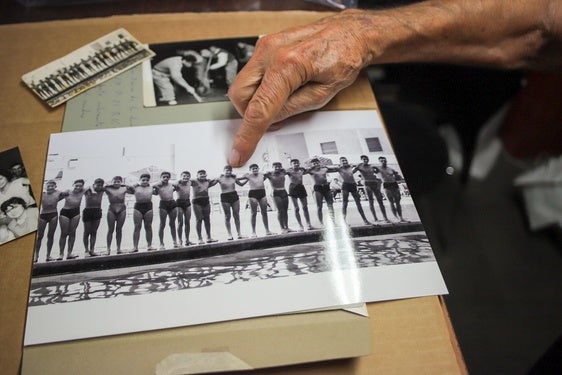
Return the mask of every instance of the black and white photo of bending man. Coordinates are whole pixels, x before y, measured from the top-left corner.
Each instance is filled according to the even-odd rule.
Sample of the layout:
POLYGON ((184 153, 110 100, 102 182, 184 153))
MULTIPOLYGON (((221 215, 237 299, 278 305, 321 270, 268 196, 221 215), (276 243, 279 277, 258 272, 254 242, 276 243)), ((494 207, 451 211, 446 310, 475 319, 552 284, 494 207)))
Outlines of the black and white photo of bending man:
POLYGON ((248 60, 253 51, 257 38, 234 38, 230 39, 223 39, 154 44, 149 46, 156 54, 151 60, 146 62, 143 70, 144 90, 144 103, 145 107, 166 106, 173 106, 181 104, 187 104, 228 101, 227 92, 236 75, 248 60))

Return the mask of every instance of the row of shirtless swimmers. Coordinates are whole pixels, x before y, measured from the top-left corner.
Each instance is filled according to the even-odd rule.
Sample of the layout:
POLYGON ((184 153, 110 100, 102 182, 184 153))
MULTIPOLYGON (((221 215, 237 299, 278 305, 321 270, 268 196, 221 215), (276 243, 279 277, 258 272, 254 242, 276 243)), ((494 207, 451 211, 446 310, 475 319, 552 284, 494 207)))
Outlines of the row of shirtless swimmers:
POLYGON ((98 73, 137 53, 140 46, 134 41, 128 39, 119 33, 119 41, 115 43, 107 41, 105 46, 95 52, 91 55, 81 59, 70 65, 58 69, 50 75, 43 78, 37 82, 31 82, 31 88, 43 99, 48 99, 68 89, 89 78, 94 76, 98 73))
POLYGON ((68 243, 67 259, 73 259, 79 256, 73 253, 76 230, 80 220, 80 207, 83 197, 86 203, 82 213, 84 228, 83 241, 86 255, 93 256, 101 255, 94 251, 97 231, 102 217, 102 197, 107 194, 109 202, 108 212, 107 255, 111 254, 111 247, 114 231, 117 248, 117 254, 121 254, 122 229, 126 216, 125 194, 132 194, 135 198, 133 213, 134 228, 132 252, 138 252, 141 228, 144 227, 148 251, 156 250, 152 245, 153 195, 160 196, 159 209, 160 224, 159 228, 160 250, 165 249, 164 232, 167 220, 175 247, 181 247, 184 238, 186 247, 193 244, 189 241, 192 207, 196 220, 196 228, 199 244, 218 242, 211 237, 211 230, 209 188, 219 184, 221 189, 220 198, 229 240, 233 240, 231 221, 233 217, 238 240, 244 238, 240 229, 240 200, 235 187, 249 184, 248 198, 251 211, 252 237, 257 237, 256 230, 257 213, 260 212, 266 235, 271 235, 268 219, 268 205, 264 181, 269 180, 277 210, 277 218, 283 233, 294 232, 288 226, 289 196, 293 203, 296 218, 301 232, 305 229, 300 213, 299 200, 308 231, 315 229, 311 224, 307 201, 307 193, 302 176, 309 175, 313 178, 318 220, 323 225, 323 201, 327 204, 330 217, 334 219, 333 199, 327 176, 329 172, 338 172, 342 178, 342 212, 344 221, 347 215, 348 196, 352 195, 365 225, 370 225, 361 206, 354 174, 360 171, 366 190, 374 220, 378 221, 373 202, 373 195, 377 200, 385 221, 389 222, 383 203, 381 188, 382 182, 393 213, 403 222, 400 204, 400 194, 396 180, 398 173, 387 166, 385 157, 380 158, 380 167, 370 166, 368 156, 361 156, 363 162, 353 167, 345 157, 340 158, 340 165, 322 166, 318 159, 313 159, 311 169, 302 168, 298 159, 291 160, 291 167, 285 170, 279 162, 273 163, 274 171, 261 173, 257 164, 249 165, 250 172, 238 177, 233 174, 231 166, 226 166, 222 175, 216 179, 208 179, 206 170, 198 170, 196 179, 192 179, 189 171, 182 172, 179 182, 170 183, 171 172, 162 172, 158 183, 150 185, 150 174, 142 174, 134 186, 123 185, 123 177, 117 176, 106 186, 103 179, 96 179, 91 187, 85 189, 83 180, 75 180, 73 189, 63 192, 57 190, 55 181, 48 181, 42 199, 34 260, 38 260, 42 239, 48 225, 46 261, 53 261, 51 254, 57 222, 60 223, 59 256, 56 260, 62 260, 68 243), (65 203, 59 214, 57 210, 57 202, 64 199, 65 203), (290 182, 288 192, 285 188, 287 176, 290 182), (203 240, 202 232, 204 226, 207 241, 203 240), (376 175, 381 174, 382 181, 376 175))

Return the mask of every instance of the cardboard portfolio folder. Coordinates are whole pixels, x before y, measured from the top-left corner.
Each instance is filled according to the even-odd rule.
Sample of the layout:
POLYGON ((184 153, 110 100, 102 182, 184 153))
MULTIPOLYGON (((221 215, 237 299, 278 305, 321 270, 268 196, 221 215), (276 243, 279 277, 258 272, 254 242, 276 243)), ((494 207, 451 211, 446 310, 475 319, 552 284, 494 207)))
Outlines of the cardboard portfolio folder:
POLYGON ((64 373, 89 374, 170 374, 197 373, 251 369, 341 358, 353 357, 370 354, 371 344, 369 317, 344 310, 333 310, 248 319, 172 329, 26 347, 24 351, 22 374, 60 374, 64 373))

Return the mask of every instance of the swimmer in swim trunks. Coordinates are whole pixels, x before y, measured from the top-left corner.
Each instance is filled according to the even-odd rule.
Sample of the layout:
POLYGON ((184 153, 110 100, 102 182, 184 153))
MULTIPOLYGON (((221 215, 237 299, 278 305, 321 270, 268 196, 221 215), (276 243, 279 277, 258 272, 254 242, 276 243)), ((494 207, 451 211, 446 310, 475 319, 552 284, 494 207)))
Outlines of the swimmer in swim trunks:
POLYGON ((221 204, 225 217, 225 224, 228 234, 228 240, 233 240, 230 220, 233 216, 236 229, 238 235, 238 239, 244 238, 241 232, 239 211, 240 209, 240 202, 238 194, 236 190, 236 184, 240 185, 240 182, 236 180, 236 176, 232 172, 232 167, 228 165, 224 167, 224 172, 218 179, 221 189, 221 204))
POLYGON ((141 227, 144 225, 148 251, 156 250, 152 246, 152 240, 153 234, 152 230, 153 212, 152 200, 153 190, 152 186, 150 186, 150 174, 142 174, 139 178, 139 183, 128 189, 127 193, 134 194, 135 198, 135 203, 133 213, 134 230, 133 235, 133 252, 138 252, 138 246, 139 244, 141 227))
POLYGON ((166 224, 166 220, 169 219, 169 226, 173 241, 173 245, 176 249, 178 246, 176 234, 176 225, 175 225, 177 214, 176 206, 177 207, 176 202, 173 197, 174 189, 173 185, 168 182, 171 177, 171 172, 163 171, 160 176, 161 181, 153 186, 153 194, 160 196, 159 211, 160 222, 159 229, 160 250, 165 250, 164 237, 164 231, 166 224))
POLYGON ((282 167, 280 162, 273 162, 274 171, 265 173, 265 178, 268 179, 273 189, 273 195, 278 214, 277 216, 281 229, 282 233, 294 232, 288 226, 288 210, 289 200, 287 192, 285 188, 285 184, 287 173, 282 167))
POLYGON ((264 227, 267 235, 274 235, 269 229, 267 211, 267 201, 264 182, 265 176, 263 173, 259 172, 259 168, 257 164, 253 164, 249 166, 250 172, 236 180, 240 182, 240 186, 242 186, 249 182, 250 188, 248 194, 251 210, 251 215, 252 237, 257 237, 256 230, 256 219, 258 206, 260 210, 264 227))
POLYGON ((46 261, 49 262, 55 260, 51 257, 51 253, 54 242, 54 236, 58 222, 58 216, 57 205, 60 200, 64 199, 65 195, 66 194, 56 189, 57 187, 56 181, 50 179, 46 184, 46 188, 41 197, 41 211, 38 222, 35 250, 34 262, 38 262, 39 253, 45 230, 48 225, 47 240, 47 248, 46 261))
POLYGON ((314 229, 311 224, 307 201, 307 192, 305 187, 303 184, 303 175, 305 174, 306 170, 300 166, 300 161, 297 159, 291 159, 291 167, 286 172, 289 177, 290 184, 289 185, 289 193, 295 212, 295 216, 302 232, 304 229, 300 214, 299 203, 299 199, 302 206, 303 213, 305 218, 308 230, 314 229))
POLYGON ((176 202, 177 206, 177 218, 178 222, 177 231, 178 240, 179 244, 183 243, 182 240, 183 234, 185 234, 185 245, 188 246, 194 244, 189 241, 190 231, 190 222, 192 210, 190 198, 191 182, 190 183, 191 174, 187 171, 183 171, 181 174, 181 179, 175 184, 173 186, 177 196, 176 202))
POLYGON ((65 194, 65 203, 59 214, 59 222, 61 231, 60 235, 59 244, 60 254, 57 260, 62 260, 63 258, 65 247, 68 240, 68 249, 66 259, 73 259, 79 256, 72 253, 76 234, 76 230, 80 220, 80 207, 83 196, 85 192, 83 179, 79 179, 73 182, 73 190, 68 190, 65 194))
POLYGON ((383 196, 381 190, 382 181, 375 173, 378 169, 370 164, 369 163, 369 159, 365 154, 360 156, 362 163, 358 164, 354 169, 354 173, 358 171, 360 172, 366 192, 369 203, 370 210, 373 216, 375 221, 378 221, 374 206, 374 201, 373 196, 375 197, 385 221, 390 222, 387 216, 383 201, 383 196))
POLYGON ((97 236, 97 232, 102 216, 101 204, 104 193, 104 180, 100 178, 96 178, 92 186, 87 189, 84 193, 85 203, 85 207, 82 213, 82 218, 84 226, 83 241, 85 250, 85 254, 89 254, 91 256, 99 256, 94 250, 97 236))
POLYGON ((314 192, 317 205, 317 215, 320 222, 323 226, 323 214, 322 212, 323 204, 324 199, 328 207, 329 214, 333 221, 335 217, 333 205, 333 199, 328 181, 327 180, 327 174, 330 170, 326 167, 321 165, 318 158, 314 158, 311 160, 312 166, 306 173, 312 176, 314 183, 314 192))
POLYGON ((340 157, 340 165, 332 169, 339 173, 342 178, 342 198, 343 202, 342 209, 342 213, 344 221, 346 221, 347 215, 347 211, 349 194, 351 194, 356 204, 357 209, 365 225, 371 225, 371 223, 367 220, 360 202, 360 197, 357 188, 357 184, 355 181, 353 173, 354 171, 354 167, 350 165, 346 157, 340 157))
POLYGON ((107 245, 107 255, 111 254, 111 246, 113 238, 113 234, 115 231, 115 237, 117 249, 116 248, 117 254, 121 254, 122 229, 126 218, 126 211, 125 198, 128 188, 128 187, 123 184, 123 178, 120 176, 114 176, 110 185, 105 186, 105 194, 108 196, 109 204, 107 215, 107 219, 108 229, 106 241, 107 245))
POLYGON ((207 243, 218 242, 211 237, 210 207, 210 203, 208 189, 219 182, 215 179, 211 180, 207 179, 207 174, 205 170, 199 170, 197 173, 197 179, 190 181, 193 192, 193 209, 196 219, 196 231, 198 236, 199 244, 204 244, 202 236, 202 224, 204 224, 207 237, 207 243))
POLYGON ((398 172, 391 168, 387 166, 387 159, 382 156, 378 158, 380 165, 377 169, 378 173, 382 176, 384 190, 394 216, 399 219, 400 222, 405 222, 402 216, 402 211, 400 203, 401 197, 400 189, 397 181, 399 177, 398 172))

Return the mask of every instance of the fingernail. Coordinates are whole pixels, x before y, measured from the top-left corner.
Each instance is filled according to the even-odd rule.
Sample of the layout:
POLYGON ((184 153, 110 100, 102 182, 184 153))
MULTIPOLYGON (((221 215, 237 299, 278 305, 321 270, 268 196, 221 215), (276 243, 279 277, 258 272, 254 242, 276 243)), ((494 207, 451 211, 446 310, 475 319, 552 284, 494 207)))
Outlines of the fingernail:
POLYGON ((236 149, 232 149, 229 159, 229 165, 235 167, 241 166, 240 165, 240 158, 241 160, 240 154, 236 149))

